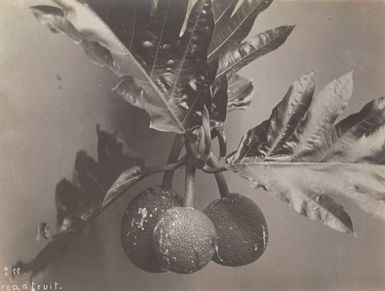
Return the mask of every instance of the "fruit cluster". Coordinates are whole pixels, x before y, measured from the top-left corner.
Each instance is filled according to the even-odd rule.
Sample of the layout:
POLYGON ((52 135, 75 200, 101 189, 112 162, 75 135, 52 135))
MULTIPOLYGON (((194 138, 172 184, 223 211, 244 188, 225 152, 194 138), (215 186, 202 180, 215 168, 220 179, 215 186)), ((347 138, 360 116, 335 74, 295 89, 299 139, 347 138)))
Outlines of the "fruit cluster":
POLYGON ((166 189, 161 186, 154 186, 140 193, 129 203, 124 213, 121 226, 121 241, 127 257, 138 267, 143 270, 157 273, 169 271, 182 274, 193 273, 203 268, 212 260, 221 265, 234 267, 248 264, 257 260, 264 252, 267 246, 268 236, 266 221, 262 212, 254 202, 246 197, 236 193, 228 193, 221 198, 214 201, 202 212, 182 204, 182 199, 172 190, 166 189))

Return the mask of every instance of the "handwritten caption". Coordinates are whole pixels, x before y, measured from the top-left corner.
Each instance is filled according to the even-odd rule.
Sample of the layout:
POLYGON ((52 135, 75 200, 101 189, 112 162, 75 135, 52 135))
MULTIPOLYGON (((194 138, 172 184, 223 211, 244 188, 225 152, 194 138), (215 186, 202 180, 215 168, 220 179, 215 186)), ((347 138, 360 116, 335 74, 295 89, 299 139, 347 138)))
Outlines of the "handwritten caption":
POLYGON ((20 268, 15 268, 3 267, 3 277, 10 282, 5 284, 1 283, 0 287, 0 291, 19 291, 21 290, 40 291, 63 290, 63 288, 58 282, 54 281, 50 281, 41 283, 31 280, 26 281, 17 283, 12 281, 11 282, 11 278, 16 277, 22 275, 20 268))

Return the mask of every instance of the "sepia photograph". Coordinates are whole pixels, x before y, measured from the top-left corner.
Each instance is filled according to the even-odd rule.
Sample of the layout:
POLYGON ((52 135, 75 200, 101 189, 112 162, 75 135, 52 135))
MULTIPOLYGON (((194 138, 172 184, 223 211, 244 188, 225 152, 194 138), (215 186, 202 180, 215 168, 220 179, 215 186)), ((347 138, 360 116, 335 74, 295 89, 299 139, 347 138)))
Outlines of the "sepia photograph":
POLYGON ((0 0, 0 291, 22 290, 107 291, 385 291, 385 0, 0 0))

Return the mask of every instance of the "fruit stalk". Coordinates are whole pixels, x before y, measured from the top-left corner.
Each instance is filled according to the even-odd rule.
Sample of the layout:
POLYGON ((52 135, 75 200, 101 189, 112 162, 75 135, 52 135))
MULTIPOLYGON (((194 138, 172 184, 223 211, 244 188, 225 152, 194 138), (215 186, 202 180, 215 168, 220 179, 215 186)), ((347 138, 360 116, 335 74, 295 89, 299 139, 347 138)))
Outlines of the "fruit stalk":
POLYGON ((189 161, 186 165, 185 170, 185 187, 184 206, 187 207, 193 207, 193 201, 195 190, 195 178, 196 168, 193 162, 189 161))
MULTIPOLYGON (((184 144, 184 139, 183 135, 176 135, 172 146, 169 155, 167 162, 169 164, 173 163, 178 160, 181 151, 184 144)), ((172 182, 175 170, 171 170, 165 172, 163 177, 162 184, 161 184, 163 189, 171 189, 172 187, 172 182)))
MULTIPOLYGON (((220 193, 221 197, 227 197, 229 194, 229 189, 225 178, 222 172, 215 172, 214 174, 220 193)), ((208 165, 209 166, 213 168, 219 168, 221 167, 215 157, 211 154, 209 159, 207 163, 208 165)))

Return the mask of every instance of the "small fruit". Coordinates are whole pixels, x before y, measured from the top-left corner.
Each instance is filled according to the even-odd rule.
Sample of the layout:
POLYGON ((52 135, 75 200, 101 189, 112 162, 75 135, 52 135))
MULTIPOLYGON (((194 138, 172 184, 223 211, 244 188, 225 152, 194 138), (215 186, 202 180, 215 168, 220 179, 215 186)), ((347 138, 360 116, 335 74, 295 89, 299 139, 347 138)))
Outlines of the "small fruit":
POLYGON ((182 274, 192 273, 201 269, 211 261, 215 252, 217 236, 215 228, 211 220, 201 212, 190 207, 176 207, 166 211, 155 228, 154 233, 154 249, 158 258, 167 269, 174 272, 182 274))
POLYGON ((170 208, 181 205, 181 200, 174 191, 162 189, 160 186, 154 186, 142 192, 132 199, 128 205, 124 213, 121 224, 121 241, 127 257, 138 267, 148 272, 160 273, 166 271, 156 258, 153 249, 153 234, 154 228, 158 222, 161 215, 170 208))
POLYGON ((259 208, 251 199, 235 193, 232 193, 225 197, 214 201, 203 211, 213 222, 216 228, 218 239, 218 245, 213 260, 217 263, 222 265, 235 267, 245 265, 256 261, 264 252, 266 248, 268 240, 268 233, 266 221, 262 212, 259 208))

